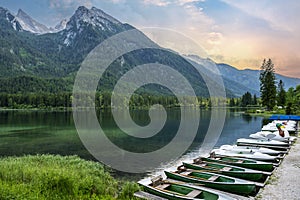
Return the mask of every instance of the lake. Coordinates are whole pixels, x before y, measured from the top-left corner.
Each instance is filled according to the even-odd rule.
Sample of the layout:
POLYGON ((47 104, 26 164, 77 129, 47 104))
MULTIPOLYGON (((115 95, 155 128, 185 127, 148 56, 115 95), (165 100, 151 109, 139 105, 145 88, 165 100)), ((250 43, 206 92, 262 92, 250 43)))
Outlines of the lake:
MULTIPOLYGON (((49 154, 72 155, 78 155, 84 159, 95 160, 93 156, 88 152, 82 143, 78 135, 74 124, 72 112, 36 111, 2 110, 0 113, 0 156, 20 156, 28 154, 49 154)), ((106 135, 111 141, 119 147, 128 151, 145 153, 150 152, 163 147, 169 143, 175 135, 180 123, 180 109, 177 108, 167 109, 168 117, 167 122, 160 133, 147 140, 139 138, 139 139, 128 136, 118 129, 113 118, 112 113, 106 110, 101 110, 97 112, 98 120, 106 135)), ((247 137, 251 134, 260 130, 265 120, 261 117, 253 117, 244 115, 240 112, 227 110, 225 122, 222 132, 215 145, 218 146, 225 144, 233 144, 238 138, 247 137)), ((200 122, 197 134, 193 141, 192 145, 184 152, 184 157, 194 157, 201 146, 210 121, 211 111, 204 109, 200 111, 200 122)), ((150 120, 147 110, 134 110, 130 113, 133 120, 139 125, 144 126, 148 124, 150 120)), ((117 176, 123 176, 128 177, 128 174, 116 172, 117 176)), ((108 151, 106 156, 110 156, 108 151)), ((161 169, 161 165, 156 167, 161 169)), ((141 176, 132 176, 136 178, 141 176)), ((153 167, 153 171, 157 170, 153 167)))

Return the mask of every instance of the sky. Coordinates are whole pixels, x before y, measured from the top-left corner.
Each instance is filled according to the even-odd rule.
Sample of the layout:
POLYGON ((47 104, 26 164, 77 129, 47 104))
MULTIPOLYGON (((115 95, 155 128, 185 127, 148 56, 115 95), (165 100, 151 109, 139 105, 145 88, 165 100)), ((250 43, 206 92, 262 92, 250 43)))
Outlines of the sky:
POLYGON ((216 62, 229 64, 239 69, 259 69, 264 58, 271 58, 275 66, 275 71, 280 74, 300 78, 300 28, 298 20, 300 17, 300 3, 296 0, 291 0, 287 1, 281 0, 1 0, 0 6, 9 9, 12 13, 16 14, 19 7, 36 20, 48 26, 54 26, 59 23, 62 19, 71 17, 79 5, 83 5, 89 8, 93 6, 103 10, 110 15, 122 22, 131 24, 137 28, 150 27, 158 27, 165 28, 179 32, 190 38, 203 48, 208 56, 216 62))

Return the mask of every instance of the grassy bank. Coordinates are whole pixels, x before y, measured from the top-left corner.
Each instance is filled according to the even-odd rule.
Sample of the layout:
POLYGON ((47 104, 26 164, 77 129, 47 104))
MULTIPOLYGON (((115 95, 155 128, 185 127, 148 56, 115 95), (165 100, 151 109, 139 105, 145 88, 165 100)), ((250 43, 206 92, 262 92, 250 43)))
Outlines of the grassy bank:
POLYGON ((262 109, 247 109, 245 112, 245 114, 253 116, 261 116, 267 118, 268 118, 275 114, 283 114, 283 115, 285 114, 285 110, 283 109, 278 109, 278 108, 271 111, 269 111, 262 109))
POLYGON ((120 182, 114 179, 101 164, 94 162, 83 160, 76 156, 70 156, 39 155, 35 156, 9 157, 0 159, 0 200, 21 199, 40 199, 38 200, 47 199, 133 199, 133 193, 139 189, 137 183, 127 182, 120 182))

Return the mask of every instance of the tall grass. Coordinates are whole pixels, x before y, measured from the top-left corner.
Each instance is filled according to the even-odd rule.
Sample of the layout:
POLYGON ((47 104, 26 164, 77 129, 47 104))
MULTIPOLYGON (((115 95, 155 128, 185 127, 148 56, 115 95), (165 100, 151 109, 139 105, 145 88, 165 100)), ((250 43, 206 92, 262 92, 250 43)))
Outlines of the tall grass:
POLYGON ((70 156, 38 155, 36 156, 10 157, 0 159, 0 199, 6 200, 15 199, 26 200, 37 199, 41 200, 46 199, 116 199, 133 199, 133 193, 139 189, 136 183, 129 182, 121 183, 114 179, 104 168, 101 164, 94 162, 83 160, 76 156, 70 156))

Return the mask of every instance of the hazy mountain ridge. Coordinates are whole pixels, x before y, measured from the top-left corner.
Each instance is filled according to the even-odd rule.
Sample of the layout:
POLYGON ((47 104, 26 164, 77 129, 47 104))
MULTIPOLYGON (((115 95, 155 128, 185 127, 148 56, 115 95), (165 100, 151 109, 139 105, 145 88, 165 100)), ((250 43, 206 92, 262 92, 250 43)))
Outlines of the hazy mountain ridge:
MULTIPOLYGON (((259 78, 260 74, 260 70, 251 70, 249 69, 239 70, 227 64, 221 63, 217 63, 218 68, 223 77, 240 84, 246 87, 256 91, 257 94, 259 94, 260 88, 260 83, 259 78)), ((290 87, 294 87, 300 84, 300 78, 294 78, 281 75, 277 73, 275 75, 277 83, 281 80, 285 83, 284 84, 286 90, 290 88, 290 87)))

